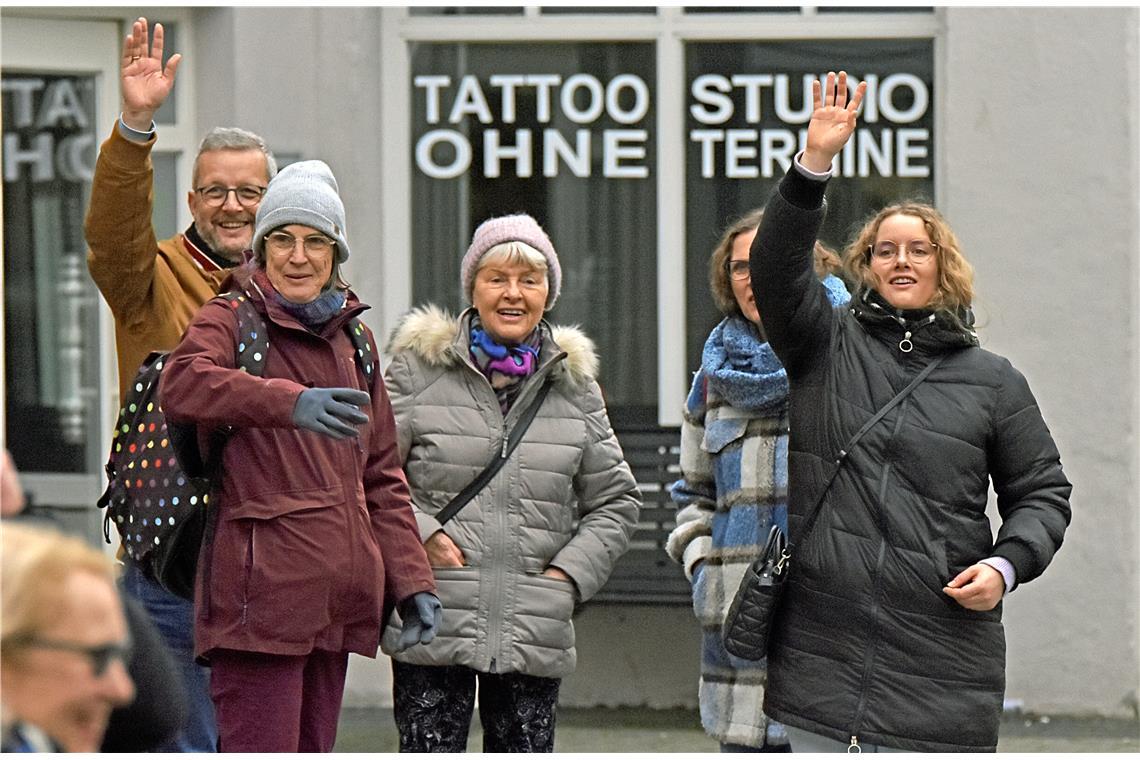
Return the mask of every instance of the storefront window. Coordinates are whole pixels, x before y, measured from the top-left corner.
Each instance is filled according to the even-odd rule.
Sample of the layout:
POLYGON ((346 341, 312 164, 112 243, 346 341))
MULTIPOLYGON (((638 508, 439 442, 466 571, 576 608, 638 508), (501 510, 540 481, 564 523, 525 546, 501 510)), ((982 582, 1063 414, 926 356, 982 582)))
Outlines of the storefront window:
POLYGON ((94 77, 3 73, 3 197, 6 439, 18 468, 30 472, 82 473, 98 470, 97 389, 98 368, 97 295, 86 270, 83 220, 97 148, 94 130, 94 77))
POLYGON ((933 200, 934 175, 933 46, 931 39, 878 39, 699 43, 686 44, 685 64, 689 89, 686 102, 686 174, 687 372, 696 371, 705 337, 721 317, 712 302, 707 283, 707 261, 725 226, 748 211, 763 205, 803 143, 812 108, 811 80, 841 65, 852 77, 870 82, 856 134, 839 158, 837 176, 827 190, 828 214, 820 237, 839 251, 861 221, 883 205, 902 199, 933 200))
POLYGON ((549 319, 558 324, 578 324, 596 342, 601 359, 601 381, 614 422, 657 419, 656 173, 655 169, 654 45, 625 43, 412 44, 413 232, 413 299, 416 304, 431 302, 457 312, 462 306, 458 269, 474 228, 487 217, 526 211, 544 225, 559 254, 565 287, 549 319))

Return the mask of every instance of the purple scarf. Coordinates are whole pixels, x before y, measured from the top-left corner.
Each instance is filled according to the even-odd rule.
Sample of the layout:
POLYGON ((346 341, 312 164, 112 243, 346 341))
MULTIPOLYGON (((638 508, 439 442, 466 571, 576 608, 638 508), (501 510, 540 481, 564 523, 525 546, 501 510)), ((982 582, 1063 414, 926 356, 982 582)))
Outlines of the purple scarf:
POLYGON ((538 355, 541 344, 541 334, 538 327, 518 345, 504 346, 494 341, 482 327, 477 314, 473 314, 471 320, 469 353, 475 365, 487 378, 496 394, 503 415, 507 413, 521 389, 523 380, 533 374, 538 365, 538 355))

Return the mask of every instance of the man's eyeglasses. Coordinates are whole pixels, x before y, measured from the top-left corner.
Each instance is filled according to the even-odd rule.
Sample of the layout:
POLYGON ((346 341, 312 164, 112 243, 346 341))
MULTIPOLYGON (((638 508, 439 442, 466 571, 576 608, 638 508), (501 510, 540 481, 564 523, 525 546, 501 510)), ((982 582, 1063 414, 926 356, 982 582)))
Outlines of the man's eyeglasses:
MULTIPOLYGON (((297 238, 290 234, 280 231, 268 233, 264 238, 270 253, 281 256, 291 254, 296 246, 297 238)), ((324 236, 315 234, 301 238, 305 253, 314 256, 321 256, 329 254, 335 246, 335 242, 324 236)))
POLYGON ((750 264, 749 260, 729 260, 727 264, 728 271, 732 279, 737 280, 744 280, 750 278, 750 264))
POLYGON ((125 643, 115 643, 92 646, 77 643, 37 637, 33 636, 19 636, 14 638, 9 642, 9 646, 65 651, 78 653, 87 657, 91 664, 94 677, 101 677, 106 671, 111 662, 116 659, 127 665, 131 655, 132 649, 129 641, 125 643))
MULTIPOLYGON (((928 261, 938 247, 935 243, 923 241, 912 241, 903 248, 909 261, 919 264, 928 261)), ((884 242, 868 246, 869 257, 873 260, 885 263, 897 259, 900 248, 895 243, 884 242)))
POLYGON ((246 207, 254 206, 260 202, 267 188, 254 185, 244 185, 236 187, 227 187, 219 185, 212 185, 194 189, 206 205, 213 207, 224 205, 228 195, 232 192, 241 206, 246 207))

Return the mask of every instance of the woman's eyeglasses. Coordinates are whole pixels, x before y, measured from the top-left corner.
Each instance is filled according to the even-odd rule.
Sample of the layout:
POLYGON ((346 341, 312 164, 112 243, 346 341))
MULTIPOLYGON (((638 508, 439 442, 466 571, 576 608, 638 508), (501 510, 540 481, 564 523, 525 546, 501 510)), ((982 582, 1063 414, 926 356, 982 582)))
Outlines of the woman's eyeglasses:
POLYGON ((92 666, 92 670, 95 677, 101 677, 106 671, 112 661, 117 659, 127 666, 131 655, 131 646, 129 642, 123 643, 114 643, 91 646, 66 641, 30 636, 17 636, 9 641, 7 646, 44 649, 73 652, 87 656, 92 666))
MULTIPOLYGON (((270 252, 276 255, 287 255, 292 253, 296 246, 298 239, 292 235, 281 231, 275 231, 266 235, 264 239, 270 252)), ((303 243, 305 253, 312 256, 320 256, 329 255, 336 243, 325 236, 313 234, 300 239, 303 243)))
POLYGON ((873 260, 885 263, 897 259, 900 250, 905 251, 908 260, 917 264, 922 264, 930 259, 938 245, 934 243, 923 241, 914 241, 901 248, 894 243, 884 242, 868 246, 869 257, 873 260))
POLYGON ((731 260, 727 262, 727 269, 732 279, 737 280, 744 280, 750 278, 750 264, 749 260, 731 260))

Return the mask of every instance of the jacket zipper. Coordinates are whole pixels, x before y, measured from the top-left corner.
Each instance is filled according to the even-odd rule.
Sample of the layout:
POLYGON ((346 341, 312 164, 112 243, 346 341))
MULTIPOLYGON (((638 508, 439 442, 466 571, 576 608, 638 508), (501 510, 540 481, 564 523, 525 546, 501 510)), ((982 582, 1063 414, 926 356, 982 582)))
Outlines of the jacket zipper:
POLYGON ((247 614, 249 602, 249 589, 254 561, 254 530, 255 526, 252 520, 249 526, 249 531, 247 543, 247 552, 244 565, 245 577, 245 581, 243 585, 243 590, 241 620, 243 627, 247 622, 247 614))
MULTIPOLYGON (((882 510, 890 477, 891 463, 884 463, 877 495, 879 510, 872 517, 880 534, 880 540, 874 576, 873 590, 869 612, 871 626, 860 686, 860 695, 852 725, 852 740, 847 752, 861 752, 857 738, 867 700, 867 685, 876 656, 882 574, 888 543, 886 533, 886 517, 882 510), (878 519, 878 515, 882 516, 882 525, 878 519)), ((903 401, 898 410, 898 415, 891 436, 891 441, 895 440, 901 428, 907 402, 903 401)))
MULTIPOLYGON (((494 549, 492 556, 493 568, 489 568, 493 577, 492 590, 499 592, 492 597, 500 599, 505 586, 506 570, 507 509, 510 496, 508 492, 499 492, 495 501, 495 527, 497 534, 493 543, 494 549)), ((497 674, 502 617, 499 605, 492 600, 488 606, 488 624, 487 649, 490 656, 488 672, 497 674)), ((488 380, 479 369, 472 364, 470 357, 453 344, 453 351, 461 360, 491 391, 494 408, 499 409, 498 400, 488 380)), ((553 370, 553 366, 568 355, 563 350, 540 366, 526 382, 537 388, 535 378, 543 378, 553 370)), ((519 394, 507 415, 502 417, 502 442, 499 455, 505 458, 510 429, 507 424, 507 416, 518 408, 525 395, 529 398, 530 394, 519 394)), ((509 479, 506 467, 486 487, 491 488, 495 482, 505 475, 509 479)))

